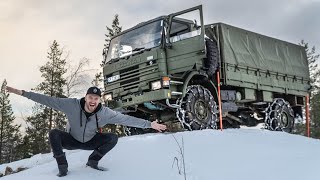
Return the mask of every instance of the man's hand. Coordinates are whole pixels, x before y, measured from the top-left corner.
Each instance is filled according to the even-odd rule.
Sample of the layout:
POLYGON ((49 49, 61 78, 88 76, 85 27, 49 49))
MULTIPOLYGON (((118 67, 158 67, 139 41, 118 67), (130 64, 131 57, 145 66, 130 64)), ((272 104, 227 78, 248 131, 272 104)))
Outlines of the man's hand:
POLYGON ((18 95, 22 95, 22 91, 9 86, 6 86, 6 90, 10 93, 13 93, 18 95))
POLYGON ((166 125, 160 124, 159 124, 157 120, 152 122, 151 123, 151 128, 152 128, 160 132, 164 131, 165 129, 166 131, 166 125))

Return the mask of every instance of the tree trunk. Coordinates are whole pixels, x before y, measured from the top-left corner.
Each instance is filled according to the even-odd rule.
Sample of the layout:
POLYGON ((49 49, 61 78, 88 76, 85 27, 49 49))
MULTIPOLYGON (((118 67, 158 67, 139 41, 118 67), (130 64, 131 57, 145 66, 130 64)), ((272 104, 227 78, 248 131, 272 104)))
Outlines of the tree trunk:
POLYGON ((3 161, 2 160, 2 153, 3 149, 2 151, 3 137, 3 128, 4 124, 3 119, 3 111, 1 108, 1 126, 0 141, 0 165, 3 161))

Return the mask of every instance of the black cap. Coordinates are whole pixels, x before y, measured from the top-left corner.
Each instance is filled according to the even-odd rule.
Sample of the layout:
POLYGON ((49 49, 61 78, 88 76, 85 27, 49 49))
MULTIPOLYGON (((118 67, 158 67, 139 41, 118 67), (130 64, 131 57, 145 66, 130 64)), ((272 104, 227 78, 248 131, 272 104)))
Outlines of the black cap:
POLYGON ((93 94, 97 95, 101 97, 101 90, 99 88, 95 87, 90 87, 87 91, 86 95, 87 94, 93 94))

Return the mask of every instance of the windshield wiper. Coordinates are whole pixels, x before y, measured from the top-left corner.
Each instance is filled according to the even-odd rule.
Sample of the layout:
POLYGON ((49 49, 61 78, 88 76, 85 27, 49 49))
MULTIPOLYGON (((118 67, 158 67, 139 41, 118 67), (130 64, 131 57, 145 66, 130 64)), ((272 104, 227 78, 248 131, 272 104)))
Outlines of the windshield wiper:
POLYGON ((139 50, 144 50, 146 48, 144 47, 138 47, 134 49, 133 48, 132 52, 141 51, 139 50))
POLYGON ((112 64, 120 60, 120 58, 113 58, 115 59, 111 59, 108 63, 108 64, 112 64))

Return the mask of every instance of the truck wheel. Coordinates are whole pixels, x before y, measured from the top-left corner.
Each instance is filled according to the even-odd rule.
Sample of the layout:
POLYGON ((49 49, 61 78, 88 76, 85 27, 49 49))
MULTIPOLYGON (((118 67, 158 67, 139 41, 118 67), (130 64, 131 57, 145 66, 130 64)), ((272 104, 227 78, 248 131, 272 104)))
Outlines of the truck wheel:
POLYGON ((207 73, 210 76, 208 77, 212 77, 215 73, 219 66, 219 56, 217 43, 214 40, 206 38, 208 39, 205 40, 207 55, 207 57, 205 61, 205 67, 208 68, 207 73))
POLYGON ((277 98, 267 107, 265 115, 265 124, 268 130, 269 129, 275 131, 279 131, 292 132, 294 125, 294 112, 289 103, 285 101, 285 100, 281 98, 277 98))
POLYGON ((216 114, 217 110, 216 103, 210 91, 207 89, 199 85, 193 85, 188 87, 186 93, 185 97, 180 100, 180 108, 177 109, 177 114, 178 118, 183 125, 185 129, 190 130, 212 129, 216 129, 216 124, 217 116, 216 114))

